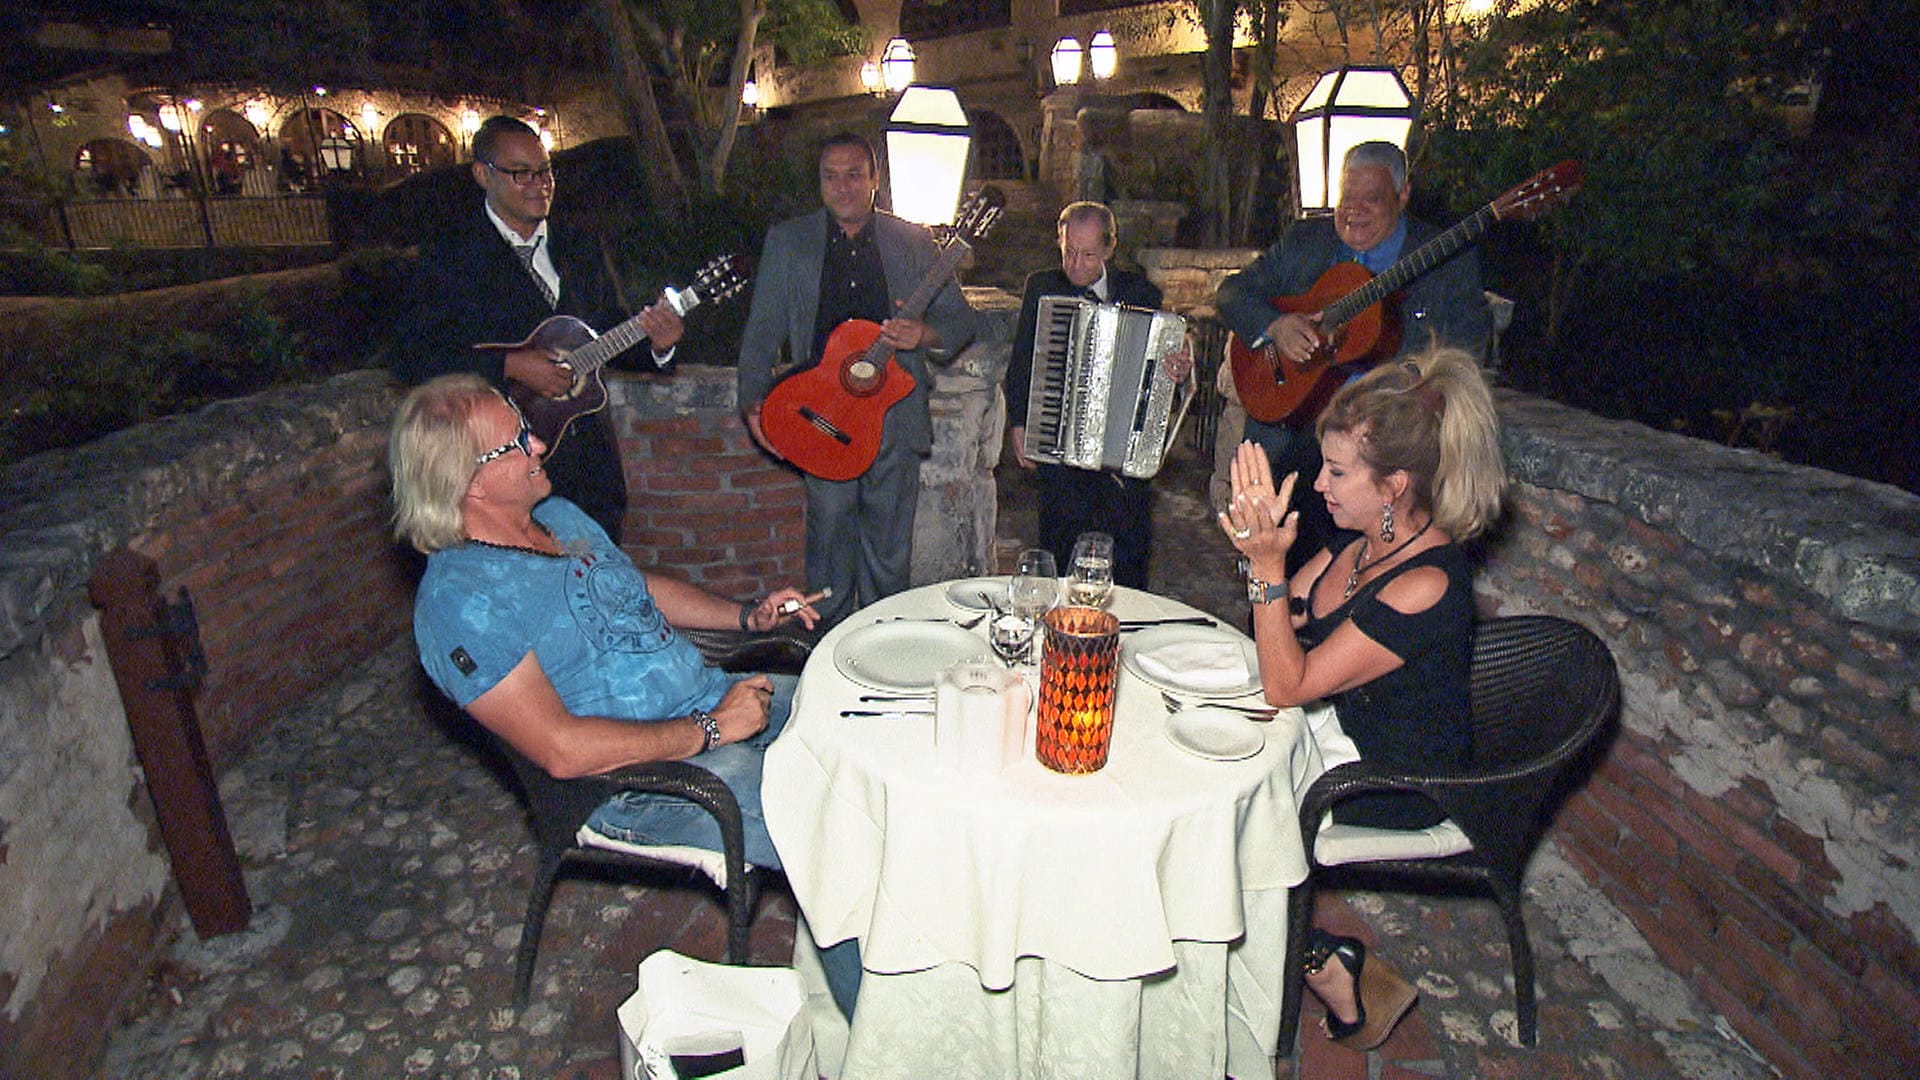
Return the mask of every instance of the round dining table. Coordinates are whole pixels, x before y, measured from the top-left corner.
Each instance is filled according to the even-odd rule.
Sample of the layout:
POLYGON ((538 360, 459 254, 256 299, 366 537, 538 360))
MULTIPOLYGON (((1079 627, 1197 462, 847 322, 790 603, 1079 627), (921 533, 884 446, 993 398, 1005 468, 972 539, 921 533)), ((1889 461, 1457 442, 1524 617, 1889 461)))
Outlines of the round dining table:
MULTIPOLYGON (((864 974, 850 1030, 822 992, 813 995, 823 1071, 841 1077, 1269 1077, 1279 1024, 1288 889, 1307 874, 1293 795, 1320 771, 1318 753, 1297 708, 1263 721, 1205 711, 1214 723, 1232 724, 1228 750, 1177 743, 1161 690, 1181 684, 1146 675, 1129 623, 1206 618, 1185 604, 1133 589, 1116 589, 1109 608, 1123 621, 1121 665, 1109 761, 1096 773, 1064 776, 1025 755, 995 774, 963 774, 934 753, 933 697, 923 684, 969 648, 961 632, 980 638, 975 657, 991 657, 976 599, 980 589, 1004 588, 1004 578, 922 586, 857 611, 823 637, 801 677, 790 721, 766 755, 762 794, 767 824, 802 915, 795 964, 822 990, 810 950, 857 938, 864 974)), ((1160 638, 1245 643, 1237 630, 1217 625, 1150 627, 1160 638)), ((1191 702, 1261 706, 1257 684, 1236 693, 1221 685, 1179 695, 1191 702)))

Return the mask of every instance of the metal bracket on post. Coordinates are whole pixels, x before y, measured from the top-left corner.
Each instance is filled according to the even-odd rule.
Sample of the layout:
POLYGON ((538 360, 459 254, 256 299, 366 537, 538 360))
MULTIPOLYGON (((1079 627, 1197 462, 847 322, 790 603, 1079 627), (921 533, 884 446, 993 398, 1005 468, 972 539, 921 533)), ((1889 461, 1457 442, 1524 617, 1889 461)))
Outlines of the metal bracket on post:
POLYGON ((180 668, 171 674, 148 679, 145 684, 148 689, 158 691, 182 691, 196 689, 204 679, 208 669, 205 653, 200 641, 196 610, 185 587, 180 587, 177 602, 156 601, 155 613, 156 621, 152 626, 127 628, 126 635, 129 640, 141 640, 159 637, 180 640, 184 646, 176 651, 180 668))

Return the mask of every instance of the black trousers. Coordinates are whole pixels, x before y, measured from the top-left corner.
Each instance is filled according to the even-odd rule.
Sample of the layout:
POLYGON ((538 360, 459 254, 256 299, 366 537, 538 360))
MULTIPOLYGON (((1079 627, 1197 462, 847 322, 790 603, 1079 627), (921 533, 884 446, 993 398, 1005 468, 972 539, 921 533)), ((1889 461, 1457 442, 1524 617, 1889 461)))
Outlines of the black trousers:
POLYGON ((1041 489, 1039 512, 1039 545, 1053 552, 1061 575, 1068 575, 1073 544, 1082 531, 1101 531, 1114 537, 1114 581, 1118 585, 1141 589, 1147 588, 1151 531, 1150 524, 1151 492, 1149 481, 1108 473, 1044 464, 1039 466, 1041 489))

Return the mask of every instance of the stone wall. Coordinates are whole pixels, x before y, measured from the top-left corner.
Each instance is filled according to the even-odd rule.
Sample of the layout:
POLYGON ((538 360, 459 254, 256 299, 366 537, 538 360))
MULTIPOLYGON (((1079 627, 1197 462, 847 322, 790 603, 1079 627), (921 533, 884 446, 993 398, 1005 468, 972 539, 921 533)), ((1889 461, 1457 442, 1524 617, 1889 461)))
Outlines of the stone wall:
POLYGON ((289 703, 323 684, 408 624, 409 569, 387 542, 383 453, 392 397, 384 377, 360 372, 322 385, 231 402, 120 433, 84 447, 40 455, 13 466, 0 482, 0 755, 0 1074, 54 1078, 86 1074, 91 1051, 126 994, 135 993, 179 902, 85 586, 100 556, 124 543, 158 562, 167 596, 185 586, 195 602, 210 670, 195 700, 216 770, 289 703))
POLYGON ((1792 1077, 1912 1075, 1920 1056, 1920 784, 1910 767, 1920 745, 1920 500, 1901 491, 1589 415, 1511 392, 1499 394, 1514 485, 1508 520, 1479 581, 1483 601, 1497 613, 1546 612, 1582 621, 1607 639, 1622 670, 1623 726, 1603 763, 1561 814, 1553 833, 1569 859, 1631 919, 1663 962, 1687 981, 1783 1074, 1792 1077))

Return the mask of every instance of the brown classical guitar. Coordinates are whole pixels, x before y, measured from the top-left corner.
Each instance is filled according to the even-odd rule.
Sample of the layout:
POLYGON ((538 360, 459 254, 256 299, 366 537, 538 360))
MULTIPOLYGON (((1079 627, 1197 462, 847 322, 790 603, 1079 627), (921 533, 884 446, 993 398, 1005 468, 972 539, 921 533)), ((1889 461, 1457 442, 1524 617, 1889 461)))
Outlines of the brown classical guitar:
POLYGON ((1566 160, 1535 175, 1374 276, 1357 262, 1337 263, 1320 276, 1307 293, 1270 301, 1277 312, 1319 315, 1320 345, 1306 360, 1297 363, 1283 356, 1274 344, 1258 339, 1250 345, 1233 335, 1228 350, 1236 390, 1249 416, 1270 424, 1291 418, 1310 421, 1341 380, 1332 376, 1338 366, 1370 362, 1392 355, 1400 343, 1392 296, 1482 236, 1495 220, 1534 218, 1577 192, 1582 180, 1579 163, 1566 160))
MULTIPOLYGON (((772 388, 762 405, 761 424, 766 440, 779 455, 811 475, 830 480, 850 480, 863 475, 876 459, 886 412, 910 394, 916 381, 895 359, 893 349, 880 338, 880 324, 856 318, 839 324, 828 336, 819 363, 785 377, 772 388)), ((973 244, 986 235, 1005 208, 1005 198, 1000 189, 987 185, 968 199, 932 267, 899 309, 897 318, 918 319, 973 244)))
MULTIPOLYGON (((571 371, 572 385, 566 394, 551 398, 515 381, 508 381, 507 394, 526 419, 532 431, 553 453, 575 420, 605 408, 608 398, 600 370, 606 363, 646 338, 637 314, 600 335, 580 319, 560 314, 543 320, 524 341, 513 344, 482 344, 474 348, 504 352, 527 348, 551 348, 556 363, 571 371)), ((723 255, 710 260, 696 275, 692 285, 685 289, 665 288, 660 299, 682 317, 702 302, 718 302, 734 296, 748 281, 747 261, 739 255, 723 255)))

